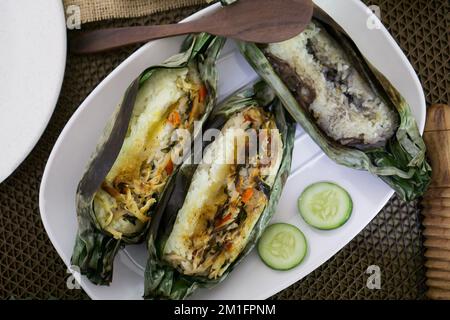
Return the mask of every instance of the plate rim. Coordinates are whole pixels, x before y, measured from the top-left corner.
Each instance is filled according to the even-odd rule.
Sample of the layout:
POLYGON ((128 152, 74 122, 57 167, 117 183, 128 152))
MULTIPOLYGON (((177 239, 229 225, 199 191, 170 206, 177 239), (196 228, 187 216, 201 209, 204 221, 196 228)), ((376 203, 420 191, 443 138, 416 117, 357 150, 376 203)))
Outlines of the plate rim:
MULTIPOLYGON (((41 210, 44 206, 45 199, 43 195, 47 185, 48 177, 53 161, 56 156, 56 151, 80 114, 102 87, 119 71, 127 67, 129 63, 149 47, 155 45, 153 41, 144 45, 133 53, 120 64, 98 84, 73 114, 61 132, 52 150, 45 168, 40 188, 39 197, 39 205, 42 221, 45 229, 53 245, 68 268, 71 260, 66 261, 62 250, 57 242, 53 240, 53 236, 50 236, 49 229, 49 223, 45 214, 41 210)), ((420 133, 423 134, 425 125, 426 109, 426 103, 424 91, 419 78, 412 65, 398 44, 385 26, 381 22, 381 30, 389 43, 393 48, 408 70, 410 78, 414 84, 414 90, 420 93, 421 102, 417 103, 421 105, 419 118, 416 118, 420 133)), ((220 3, 216 3, 197 12, 180 21, 179 23, 186 22, 212 12, 220 7, 220 3)), ((280 285, 267 292, 256 295, 254 299, 265 299, 288 287, 284 283, 280 283, 280 285)), ((366 227, 374 218, 386 204, 395 192, 392 189, 381 202, 380 200, 380 205, 374 214, 367 221, 366 227)), ((340 243, 334 248, 339 248, 338 251, 342 249, 357 235, 365 228, 363 228, 347 239, 345 239, 344 244, 340 243)), ((91 299, 103 299, 99 296, 88 287, 82 287, 91 299)), ((363 10, 370 10, 365 4, 358 0, 350 0, 356 6, 363 10)), ((333 257, 336 253, 327 259, 314 264, 314 268, 308 274, 333 257)), ((292 284, 304 277, 299 275, 292 284)), ((326 155, 322 153, 321 157, 326 155)))

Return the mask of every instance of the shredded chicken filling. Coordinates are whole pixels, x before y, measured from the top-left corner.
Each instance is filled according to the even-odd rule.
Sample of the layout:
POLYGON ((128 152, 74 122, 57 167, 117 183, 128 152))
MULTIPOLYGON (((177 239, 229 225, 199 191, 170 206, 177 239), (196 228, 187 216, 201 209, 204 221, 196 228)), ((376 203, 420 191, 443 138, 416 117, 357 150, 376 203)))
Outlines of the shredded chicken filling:
MULTIPOLYGON (((272 141, 270 134, 261 135, 257 143, 263 144, 268 148, 262 153, 258 152, 251 154, 248 150, 260 150, 249 146, 255 141, 246 141, 244 148, 238 150, 239 145, 235 144, 235 155, 236 159, 239 153, 244 153, 246 163, 230 164, 227 176, 217 193, 208 195, 211 200, 196 213, 195 226, 192 233, 189 237, 185 236, 185 242, 188 247, 188 254, 177 252, 165 252, 164 259, 186 275, 204 276, 213 279, 220 277, 244 249, 251 231, 255 225, 268 202, 273 178, 267 178, 267 168, 271 168, 272 172, 278 168, 279 162, 278 155, 273 157, 270 153, 272 141)), ((276 129, 274 118, 259 108, 252 107, 243 111, 244 123, 242 129, 247 130, 253 129, 257 131, 266 132, 276 129)), ((278 130, 278 135, 275 143, 281 143, 278 130)))
POLYGON ((181 154, 185 143, 183 135, 174 141, 174 130, 179 129, 186 129, 192 132, 193 128, 193 122, 201 117, 204 111, 207 92, 206 88, 199 80, 195 70, 191 70, 187 77, 177 79, 177 87, 181 91, 180 98, 166 109, 156 131, 147 133, 150 138, 138 152, 139 156, 131 161, 131 165, 123 167, 115 177, 109 181, 105 180, 96 195, 94 202, 94 207, 97 218, 103 228, 119 239, 124 235, 129 236, 141 231, 150 218, 152 209, 164 188, 168 179, 175 169, 175 165, 172 160, 174 155, 181 154))

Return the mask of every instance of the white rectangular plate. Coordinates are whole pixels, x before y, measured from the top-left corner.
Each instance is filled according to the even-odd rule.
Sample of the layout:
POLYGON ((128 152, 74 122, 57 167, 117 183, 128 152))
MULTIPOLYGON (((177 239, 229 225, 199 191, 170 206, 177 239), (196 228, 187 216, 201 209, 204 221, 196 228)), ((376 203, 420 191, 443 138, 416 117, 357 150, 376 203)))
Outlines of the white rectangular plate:
MULTIPOLYGON (((283 272, 271 270, 262 263, 254 251, 239 265, 224 282, 212 289, 200 289, 191 297, 198 299, 262 299, 267 298, 307 275, 339 251, 371 221, 392 195, 393 191, 379 179, 366 172, 353 170, 337 165, 326 157, 302 129, 298 127, 291 173, 273 221, 281 221, 297 225, 304 233, 309 243, 308 254, 302 264, 292 270, 283 272), (350 193, 354 203, 353 213, 349 221, 341 228, 331 231, 319 231, 311 228, 300 218, 296 206, 297 198, 305 187, 314 182, 324 180, 337 182, 350 193)), ((40 193, 40 209, 43 222, 50 239, 65 263, 69 266, 77 228, 75 201, 76 187, 82 176, 85 166, 93 151, 107 121, 128 85, 147 67, 161 62, 178 51, 183 38, 177 37, 148 43, 132 55, 99 84, 74 114, 62 132, 51 154, 44 173, 40 193)), ((346 30, 369 60, 390 79, 408 101, 422 131, 425 117, 425 100, 420 83, 413 69, 401 50, 384 27, 368 28, 374 25, 371 11, 358 0, 316 0, 315 2, 327 12, 346 30)), ((143 275, 146 257, 145 245, 134 245, 120 251, 115 261, 113 282, 109 287, 93 285, 83 277, 79 281, 92 299, 141 299, 143 292, 143 275)), ((258 77, 238 52, 234 44, 229 40, 218 63, 220 74, 220 97, 225 97, 258 77)), ((193 19, 217 9, 216 5, 195 14, 187 20, 193 19)))

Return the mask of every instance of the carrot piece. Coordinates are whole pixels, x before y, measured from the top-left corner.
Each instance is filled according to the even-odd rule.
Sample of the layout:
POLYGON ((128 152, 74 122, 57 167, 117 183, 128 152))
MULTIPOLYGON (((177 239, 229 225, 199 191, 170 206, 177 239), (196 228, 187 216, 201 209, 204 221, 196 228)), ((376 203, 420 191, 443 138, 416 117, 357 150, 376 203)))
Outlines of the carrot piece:
POLYGON ((174 167, 173 163, 171 159, 169 159, 168 163, 165 168, 165 170, 167 174, 167 175, 171 175, 173 171, 174 167))
POLYGON ((253 118, 250 116, 246 114, 244 116, 244 120, 248 122, 253 122, 253 118))
POLYGON ((198 111, 199 107, 199 98, 197 97, 193 100, 191 110, 189 114, 189 123, 192 123, 194 121, 198 111))
POLYGON ((227 242, 225 245, 225 249, 228 251, 230 251, 232 248, 232 243, 231 242, 227 242))
POLYGON ((169 122, 170 123, 175 127, 179 126, 181 122, 181 118, 179 113, 175 110, 169 114, 168 120, 169 122))
POLYGON ((226 222, 232 218, 232 214, 230 213, 225 216, 225 217, 218 221, 218 223, 216 223, 216 227, 219 227, 226 223, 226 222))
POLYGON ((120 197, 121 196, 120 192, 115 189, 116 188, 111 187, 104 182, 103 182, 101 186, 101 188, 111 196, 116 199, 120 197))
POLYGON ((199 102, 202 103, 204 102, 207 94, 207 91, 206 86, 202 85, 200 88, 198 93, 199 97, 199 102))
POLYGON ((243 203, 247 203, 251 198, 253 196, 253 192, 254 192, 252 188, 247 188, 249 189, 246 189, 243 193, 241 198, 243 203))

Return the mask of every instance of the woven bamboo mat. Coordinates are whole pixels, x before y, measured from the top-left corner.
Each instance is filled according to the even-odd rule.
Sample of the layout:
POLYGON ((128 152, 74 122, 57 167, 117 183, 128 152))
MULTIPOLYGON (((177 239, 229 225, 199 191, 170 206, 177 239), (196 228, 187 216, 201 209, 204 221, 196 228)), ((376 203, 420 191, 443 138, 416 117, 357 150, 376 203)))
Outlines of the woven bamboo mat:
MULTIPOLYGON (((137 47, 109 53, 87 56, 68 56, 66 73, 58 105, 46 131, 33 151, 13 175, 0 185, 0 298, 81 299, 88 297, 82 290, 68 289, 66 283, 68 275, 66 268, 48 239, 39 216, 38 199, 39 186, 46 161, 59 134, 72 114, 93 88, 137 47)), ((279 299, 422 299, 426 290, 420 210, 417 202, 405 203, 394 197, 371 223, 352 241, 336 255, 304 279, 274 296, 279 299), (371 290, 366 287, 367 276, 365 272, 369 265, 378 265, 381 270, 381 290, 371 290)), ((366 4, 377 5, 381 8, 382 20, 410 59, 424 86, 428 103, 449 103, 449 76, 448 2, 444 0, 370 0, 366 4)), ((96 28, 114 26, 157 24, 177 21, 196 11, 200 7, 189 7, 143 17, 86 24, 83 28, 96 28)))

